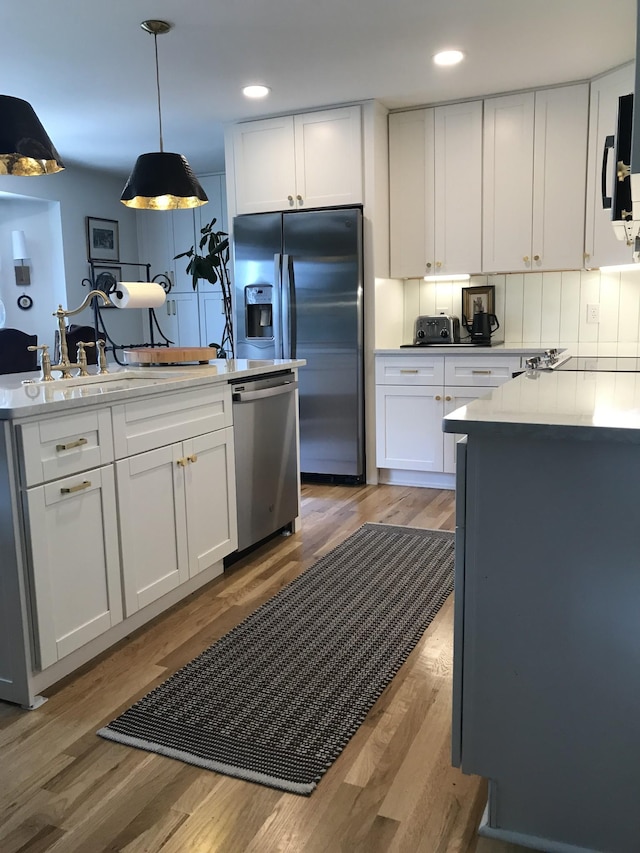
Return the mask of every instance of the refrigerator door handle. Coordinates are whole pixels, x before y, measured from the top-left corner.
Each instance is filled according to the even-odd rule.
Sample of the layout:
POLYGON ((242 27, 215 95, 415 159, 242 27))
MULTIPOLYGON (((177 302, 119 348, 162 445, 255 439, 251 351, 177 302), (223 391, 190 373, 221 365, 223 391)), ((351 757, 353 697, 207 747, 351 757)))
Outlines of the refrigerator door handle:
POLYGON ((291 273, 291 258, 289 254, 282 254, 281 302, 282 346, 282 358, 290 358, 294 357, 292 346, 292 310, 291 287, 292 278, 291 273))
POLYGON ((288 295, 288 303, 289 307, 288 316, 289 354, 289 358, 296 358, 297 342, 297 321, 295 273, 292 255, 285 255, 286 263, 286 275, 288 295))
POLYGON ((282 288, 282 261, 283 257, 280 252, 274 255, 273 300, 274 298, 273 313, 274 355, 275 359, 283 357, 283 328, 282 321, 283 311, 282 288))

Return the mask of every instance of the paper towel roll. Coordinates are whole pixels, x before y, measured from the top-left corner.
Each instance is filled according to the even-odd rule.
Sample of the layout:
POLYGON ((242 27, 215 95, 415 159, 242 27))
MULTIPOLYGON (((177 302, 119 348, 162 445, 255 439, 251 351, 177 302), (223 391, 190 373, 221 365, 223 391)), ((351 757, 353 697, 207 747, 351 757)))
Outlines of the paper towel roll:
POLYGON ((166 299, 166 294, 161 285, 151 282, 118 282, 115 290, 110 293, 109 297, 111 301, 116 307, 125 309, 134 308, 153 308, 163 305, 166 299))

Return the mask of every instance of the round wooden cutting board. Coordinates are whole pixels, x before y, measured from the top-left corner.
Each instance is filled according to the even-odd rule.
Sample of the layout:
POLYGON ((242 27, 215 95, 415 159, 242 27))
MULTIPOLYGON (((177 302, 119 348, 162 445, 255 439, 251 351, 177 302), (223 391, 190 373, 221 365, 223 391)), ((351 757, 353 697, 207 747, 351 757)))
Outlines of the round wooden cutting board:
POLYGON ((125 363, 133 365, 170 365, 194 363, 205 363, 216 359, 216 349, 211 347, 150 347, 148 348, 126 349, 123 352, 125 363))

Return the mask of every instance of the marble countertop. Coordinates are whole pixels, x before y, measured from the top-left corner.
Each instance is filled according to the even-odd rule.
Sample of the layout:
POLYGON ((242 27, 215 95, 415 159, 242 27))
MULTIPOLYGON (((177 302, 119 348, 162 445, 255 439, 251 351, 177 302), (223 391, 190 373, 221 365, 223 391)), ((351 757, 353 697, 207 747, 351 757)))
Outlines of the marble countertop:
POLYGON ((233 380, 301 367, 307 363, 301 359, 256 360, 236 359, 223 360, 219 359, 204 365, 165 367, 110 367, 110 372, 105 376, 97 376, 97 367, 90 368, 90 377, 74 377, 70 380, 40 381, 40 372, 0 375, 0 420, 8 420, 100 404, 110 404, 131 398, 184 389, 207 383, 226 383, 233 380))
POLYGON ((499 387, 489 390, 485 396, 445 416, 442 427, 445 432, 482 436, 499 436, 614 441, 640 444, 640 374, 628 373, 557 372, 523 374, 499 387))

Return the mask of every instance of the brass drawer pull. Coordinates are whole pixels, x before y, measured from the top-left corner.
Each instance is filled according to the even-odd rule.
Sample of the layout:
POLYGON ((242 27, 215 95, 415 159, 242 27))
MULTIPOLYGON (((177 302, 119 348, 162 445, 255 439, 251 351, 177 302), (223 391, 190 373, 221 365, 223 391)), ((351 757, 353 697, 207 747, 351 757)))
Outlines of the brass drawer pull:
POLYGON ((197 460, 197 454, 194 453, 188 456, 187 455, 187 460, 192 463, 195 463, 197 460))
POLYGON ((400 369, 400 373, 403 374, 418 374, 420 370, 416 369, 400 369))
POLYGON ((176 462, 177 465, 181 467, 185 467, 187 463, 187 458, 183 457, 184 458, 179 458, 176 462))
POLYGON ((446 395, 445 398, 446 401, 451 401, 452 399, 453 398, 449 395, 446 395))
POLYGON ((471 371, 472 375, 491 375, 492 371, 490 370, 473 370, 471 371))
POLYGON ((81 491, 90 487, 91 485, 91 481, 83 481, 83 482, 74 486, 70 487, 62 487, 60 490, 61 494, 69 494, 81 491))
POLYGON ((434 399, 437 401, 441 401, 442 397, 440 395, 436 395, 434 399))
POLYGON ((80 438, 74 441, 62 444, 56 444, 56 451, 59 452, 78 447, 88 444, 88 439, 84 438, 80 438))

